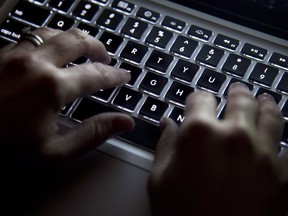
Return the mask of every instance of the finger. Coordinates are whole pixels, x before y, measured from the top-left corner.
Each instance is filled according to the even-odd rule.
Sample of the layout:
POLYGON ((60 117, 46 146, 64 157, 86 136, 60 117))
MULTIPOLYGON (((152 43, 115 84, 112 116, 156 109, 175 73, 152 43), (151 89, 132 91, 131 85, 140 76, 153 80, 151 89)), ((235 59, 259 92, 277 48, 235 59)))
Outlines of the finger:
POLYGON ((156 174, 157 175, 161 175, 161 171, 165 170, 164 167, 166 167, 171 159, 172 154, 174 153, 174 145, 177 139, 177 136, 179 132, 179 128, 174 121, 168 118, 162 118, 161 120, 160 127, 162 131, 162 133, 160 139, 157 144, 156 149, 154 162, 153 171, 154 178, 157 178, 156 174))
POLYGON ((261 138, 267 143, 271 145, 269 146, 277 153, 279 152, 280 144, 281 137, 284 124, 283 119, 281 112, 272 96, 268 94, 261 94, 257 99, 259 103, 259 109, 258 107, 259 113, 258 120, 257 124, 260 137, 261 138))
POLYGON ((188 96, 186 100, 185 119, 182 125, 185 129, 185 127, 189 127, 190 124, 194 122, 212 123, 217 121, 216 116, 216 107, 217 105, 215 97, 210 93, 205 91, 198 91, 194 93, 193 93, 188 96))
MULTIPOLYGON (((42 27, 44 28, 40 28, 33 31, 32 33, 41 37, 44 42, 44 43, 48 40, 63 31, 59 30, 53 29, 46 27, 42 27)), ((16 51, 26 51, 33 50, 37 48, 33 43, 25 39, 20 39, 20 41, 15 45, 13 50, 16 51)))
POLYGON ((224 120, 229 123, 229 122, 235 124, 241 125, 245 128, 250 128, 251 126, 255 126, 256 128, 257 108, 257 102, 255 98, 253 96, 248 88, 244 84, 240 83, 233 83, 229 89, 228 95, 227 106, 225 112, 224 120))
POLYGON ((134 123, 133 119, 129 116, 119 113, 104 113, 93 117, 85 121, 80 125, 72 130, 62 137, 60 137, 44 146, 41 150, 42 155, 47 158, 51 160, 61 161, 65 161, 79 157, 84 154, 100 145, 104 142, 109 138, 120 133, 126 132, 130 132, 134 127, 134 123))
POLYGON ((13 43, 13 42, 5 46, 0 49, 0 53, 4 53, 12 49, 16 44, 17 43, 13 43))
POLYGON ((130 73, 129 73, 124 70, 120 69, 100 63, 91 63, 87 64, 84 64, 80 66, 67 68, 62 70, 61 76, 63 81, 61 87, 64 97, 64 105, 70 102, 76 98, 94 93, 101 89, 105 89, 113 87, 120 86, 128 82, 131 77, 130 73))
POLYGON ((100 41, 78 29, 72 29, 61 33, 52 38, 42 45, 37 49, 37 54, 48 61, 57 66, 61 67, 69 62, 76 60, 80 57, 84 56, 88 58, 92 61, 95 61, 105 63, 110 63, 111 59, 105 47, 100 41))

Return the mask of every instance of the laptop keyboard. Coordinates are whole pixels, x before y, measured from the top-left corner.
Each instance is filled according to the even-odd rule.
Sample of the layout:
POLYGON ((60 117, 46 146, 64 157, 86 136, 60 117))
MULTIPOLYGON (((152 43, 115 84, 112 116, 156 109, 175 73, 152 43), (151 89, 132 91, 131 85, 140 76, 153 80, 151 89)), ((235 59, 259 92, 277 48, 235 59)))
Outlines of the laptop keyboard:
MULTIPOLYGON (((243 82, 248 86, 255 96, 267 92, 273 96, 281 109, 286 122, 281 145, 288 146, 288 56, 254 45, 252 41, 241 41, 228 35, 217 33, 203 26, 174 18, 173 15, 151 10, 128 1, 114 0, 40 0, 31 1, 22 0, 16 6, 0 26, 0 47, 17 42, 21 36, 21 30, 29 25, 32 29, 44 26, 65 30, 76 27, 102 41, 113 59, 111 65, 128 70, 131 74, 131 80, 125 86, 102 90, 84 98, 80 98, 61 109, 60 116, 76 122, 81 122, 93 115, 108 111, 129 113, 135 120, 137 126, 132 133, 121 135, 120 138, 153 151, 160 136, 158 125, 162 116, 167 116, 173 119, 177 124, 181 124, 184 119, 185 97, 199 88, 214 93, 218 103, 217 113, 220 120, 223 116, 227 95, 227 90, 233 82, 243 82)), ((82 57, 70 64, 76 65, 90 62, 88 58, 82 57)))

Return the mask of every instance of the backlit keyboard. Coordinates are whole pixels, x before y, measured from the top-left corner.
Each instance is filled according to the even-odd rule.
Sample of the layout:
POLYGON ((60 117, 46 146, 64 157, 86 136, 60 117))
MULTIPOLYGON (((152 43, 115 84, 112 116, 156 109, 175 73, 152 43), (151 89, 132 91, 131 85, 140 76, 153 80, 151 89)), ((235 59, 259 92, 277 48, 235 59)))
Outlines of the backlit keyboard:
MULTIPOLYGON (((158 125, 162 116, 167 116, 173 119, 177 124, 181 124, 184 119, 185 97, 198 89, 206 90, 215 94, 218 104, 217 113, 220 120, 223 116, 227 95, 227 90, 233 82, 243 82, 248 86, 255 96, 267 92, 273 96, 281 109, 286 122, 282 138, 282 144, 288 146, 288 56, 266 48, 254 45, 253 41, 244 41, 216 31, 198 23, 189 23, 164 12, 155 11, 129 1, 115 0, 37 0, 33 1, 21 0, 0 26, 0 47, 19 41, 23 27, 29 26, 33 29, 44 26, 65 30, 72 28, 78 28, 98 39, 103 43, 113 59, 111 65, 125 69, 131 73, 131 80, 125 86, 102 90, 86 97, 78 99, 61 109, 60 115, 73 121, 80 122, 96 114, 109 111, 114 112, 123 112, 132 115, 136 123, 136 129, 131 133, 121 135, 119 138, 129 141, 150 150, 154 150, 160 135, 158 125)), ((90 62, 87 58, 82 57, 70 63, 76 65, 90 62)))

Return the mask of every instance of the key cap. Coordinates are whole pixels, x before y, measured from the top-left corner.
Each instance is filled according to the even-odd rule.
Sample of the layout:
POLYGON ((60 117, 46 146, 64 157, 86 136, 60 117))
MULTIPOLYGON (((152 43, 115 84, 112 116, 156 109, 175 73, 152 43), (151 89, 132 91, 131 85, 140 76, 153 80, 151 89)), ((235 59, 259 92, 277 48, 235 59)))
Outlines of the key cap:
POLYGON ((277 90, 281 92, 288 93, 288 73, 286 73, 288 72, 284 73, 277 87, 277 90))
POLYGON ((123 62, 122 62, 120 66, 120 68, 122 68, 126 70, 130 73, 131 77, 130 81, 127 83, 125 83, 131 86, 133 86, 142 72, 142 69, 133 65, 123 62))
POLYGON ((179 59, 177 63, 173 69, 171 73, 171 76, 174 78, 178 79, 183 80, 190 83, 191 82, 198 71, 200 67, 197 65, 193 63, 179 59))
POLYGON ((112 88, 108 89, 101 89, 97 92, 91 95, 94 97, 101 100, 102 101, 108 102, 110 98, 111 98, 114 93, 116 88, 112 88))
POLYGON ((123 42, 123 38, 117 35, 113 34, 109 32, 104 32, 99 39, 105 46, 108 52, 112 53, 110 54, 115 54, 118 49, 122 43, 123 42))
MULTIPOLYGON (((151 123, 138 118, 134 118, 135 123, 135 127, 132 132, 119 135, 120 138, 124 139, 152 150, 155 150, 155 147, 160 137, 160 132, 159 127, 151 123)), ((71 118, 78 122, 81 122, 95 115, 106 112, 119 112, 117 109, 101 104, 91 99, 83 98, 75 110, 72 114, 71 118)))
POLYGON ((156 96, 159 96, 161 93, 166 84, 167 84, 168 80, 166 77, 160 76, 156 74, 151 72, 147 72, 147 73, 141 83, 139 87, 142 91, 146 92, 151 93, 156 96))
POLYGON ((164 20, 162 21, 162 25, 166 28, 173 30, 177 32, 182 32, 186 25, 187 24, 183 21, 169 16, 165 16, 164 20))
POLYGON ((245 84, 250 90, 251 91, 253 90, 254 86, 250 83, 248 83, 238 79, 232 78, 229 83, 224 93, 224 96, 227 97, 228 95, 228 91, 230 87, 233 83, 237 83, 239 82, 245 84))
POLYGON ((181 125, 185 119, 184 110, 184 109, 178 107, 174 107, 172 111, 169 116, 169 118, 170 118, 175 121, 178 125, 181 125))
POLYGON ((106 5, 107 4, 109 0, 93 0, 93 1, 98 3, 102 5, 106 5))
POLYGON ((184 106, 186 98, 190 93, 194 92, 194 89, 191 87, 187 85, 182 84, 175 81, 174 81, 170 87, 167 93, 166 93, 165 97, 167 100, 177 104, 181 106, 184 106))
POLYGON ((214 47, 204 44, 202 48, 198 55, 197 54, 196 61, 199 62, 201 64, 207 65, 213 67, 217 67, 221 59, 224 54, 224 51, 214 47))
POLYGON ((23 23, 18 22, 12 19, 6 19, 0 26, 0 36, 5 37, 11 40, 16 42, 17 41, 21 38, 22 33, 22 29, 25 27, 27 27, 29 26, 23 23))
POLYGON ((15 17, 30 23, 34 24, 38 26, 42 26, 46 20, 47 20, 51 13, 49 10, 40 7, 35 5, 28 2, 20 1, 15 7, 12 11, 11 14, 12 17, 15 17), (32 12, 33 10, 33 14, 32 12))
POLYGON ((139 113, 139 115, 143 117, 153 121, 153 120, 159 123, 160 120, 166 111, 169 105, 168 104, 164 102, 148 96, 144 104, 140 110, 139 113))
POLYGON ((272 65, 278 67, 282 68, 286 70, 288 70, 288 56, 283 55, 278 53, 273 53, 269 61, 272 65))
POLYGON ((137 19, 131 18, 129 18, 126 22, 121 31, 121 33, 129 37, 131 37, 139 40, 148 27, 148 24, 137 19))
POLYGON ((51 21, 49 22, 48 27, 56 29, 59 29, 65 31, 69 29, 71 29, 75 22, 72 18, 65 16, 61 14, 55 14, 51 21))
POLYGON ((278 105, 282 98, 282 95, 275 92, 271 91, 267 89, 261 88, 260 87, 255 97, 259 97, 258 96, 264 93, 268 93, 269 94, 273 97, 274 97, 275 100, 278 105))
POLYGON ((209 40, 212 35, 212 31, 209 30, 195 25, 192 25, 188 31, 188 35, 190 35, 192 37, 205 41, 205 42, 209 40))
POLYGON ((285 122, 284 129, 282 135, 281 141, 285 142, 287 145, 288 141, 288 122, 285 122))
POLYGON ((124 108, 124 109, 132 112, 135 109, 142 97, 142 94, 139 92, 133 90, 126 87, 122 87, 115 98, 112 104, 120 108, 124 108))
POLYGON ((77 27, 78 28, 87 34, 92 35, 90 36, 97 37, 95 36, 99 33, 99 29, 96 27, 81 22, 77 27))
POLYGON ((251 63, 251 60, 244 58, 244 57, 233 54, 230 54, 227 59, 224 65, 223 66, 222 71, 226 72, 226 73, 235 75, 241 77, 243 77, 247 71, 251 63))
POLYGON ((112 7, 115 9, 125 13, 129 14, 134 10, 135 6, 135 5, 127 1, 119 0, 114 0, 112 4, 112 7))
POLYGON ((284 105, 282 109, 282 113, 284 117, 288 118, 288 100, 287 100, 284 105))
POLYGON ((222 85, 226 79, 226 77, 225 75, 209 69, 205 69, 202 74, 200 78, 197 83, 197 85, 201 88, 203 88, 214 92, 217 93, 220 89, 222 85))
POLYGON ((137 13, 137 17, 139 17, 141 19, 154 23, 156 23, 160 17, 160 13, 153 11, 143 7, 140 7, 140 8, 137 13))
POLYGON ((5 38, 0 38, 0 49, 3 48, 3 47, 8 45, 12 43, 11 42, 7 40, 3 39, 5 38))
POLYGON ((266 49, 260 47, 247 43, 243 46, 243 47, 241 51, 242 54, 248 57, 260 60, 264 60, 264 59, 266 56, 268 52, 266 49))
POLYGON ((94 17, 98 11, 99 10, 99 6, 90 2, 86 1, 87 0, 81 0, 73 11, 73 15, 81 19, 88 20, 86 21, 91 21, 94 17))
POLYGON ((105 9, 97 20, 97 24, 101 26, 102 27, 107 28, 112 30, 116 30, 119 25, 124 17, 123 15, 117 12, 107 9, 105 9))
POLYGON ((275 68, 265 65, 261 63, 257 63, 252 72, 249 78, 251 81, 256 83, 264 85, 268 87, 272 87, 271 86, 279 72, 279 70, 275 68))
POLYGON ((173 36, 173 33, 158 27, 153 27, 153 28, 146 39, 145 42, 150 45, 155 46, 160 48, 165 49, 165 48, 173 36))
POLYGON ((64 12, 68 12, 72 5, 75 1, 76 0, 50 0, 49 2, 49 6, 57 10, 60 10, 64 12))
POLYGON ((195 41, 183 36, 178 36, 176 40, 172 46, 170 50, 171 52, 172 53, 177 55, 187 57, 185 58, 190 58, 193 53, 197 47, 198 46, 198 42, 195 41))
POLYGON ((130 61, 134 63, 139 64, 143 58, 146 54, 148 50, 148 49, 146 46, 136 43, 132 41, 128 41, 125 47, 122 51, 120 55, 122 58, 128 61, 130 61))
POLYGON ((145 66, 150 69, 163 73, 165 73, 173 60, 173 58, 172 56, 165 53, 161 52, 157 50, 154 50, 151 54, 146 63, 145 66))
POLYGON ((215 45, 220 47, 226 49, 233 51, 235 51, 238 47, 240 43, 240 41, 236 39, 220 34, 218 34, 214 41, 214 43, 215 45))

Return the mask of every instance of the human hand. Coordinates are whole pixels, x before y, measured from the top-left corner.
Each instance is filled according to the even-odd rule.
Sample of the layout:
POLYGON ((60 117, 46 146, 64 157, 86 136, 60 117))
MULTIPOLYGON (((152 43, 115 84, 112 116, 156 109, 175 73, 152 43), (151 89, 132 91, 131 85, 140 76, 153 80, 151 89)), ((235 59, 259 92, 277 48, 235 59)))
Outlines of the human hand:
POLYGON ((285 167, 277 156, 283 124, 282 116, 272 96, 264 94, 255 99, 247 88, 240 84, 235 84, 229 90, 227 107, 225 113, 224 122, 216 119, 216 101, 213 95, 203 91, 199 91, 189 96, 186 102, 186 117, 180 128, 170 119, 164 119, 161 123, 163 130, 162 136, 157 147, 154 165, 150 177, 149 188, 152 210, 153 214, 158 216, 183 215, 208 216, 212 215, 231 216, 260 216, 267 215, 271 216, 285 215, 285 204, 287 207, 287 182, 288 166, 285 167))
POLYGON ((64 135, 59 135, 57 121, 60 108, 78 98, 95 92, 99 90, 121 85, 129 81, 130 75, 124 71, 107 65, 111 59, 102 43, 78 29, 74 29, 64 32, 47 28, 42 28, 33 32, 43 38, 44 43, 37 47, 28 40, 21 40, 18 44, 5 47, 0 51, 0 84, 1 88, 0 95, 0 139, 2 151, 9 158, 16 154, 16 160, 21 161, 22 155, 34 156, 50 160, 67 160, 79 156, 85 152, 94 148, 111 136, 118 133, 131 130, 134 125, 132 118, 122 114, 103 114, 93 117, 64 135), (89 58, 93 62, 73 67, 64 67, 70 62, 82 56, 89 58))

